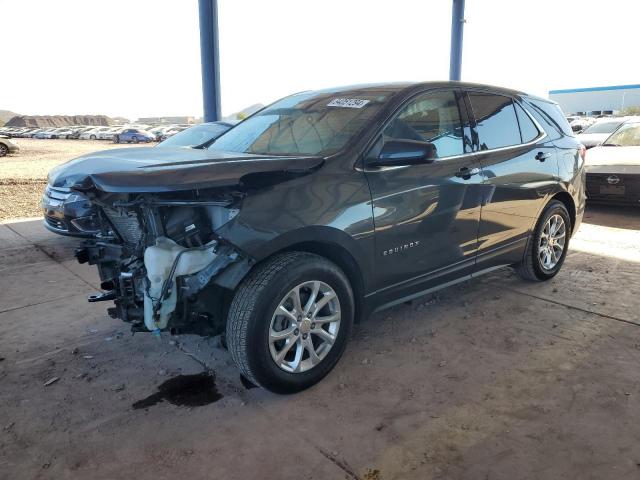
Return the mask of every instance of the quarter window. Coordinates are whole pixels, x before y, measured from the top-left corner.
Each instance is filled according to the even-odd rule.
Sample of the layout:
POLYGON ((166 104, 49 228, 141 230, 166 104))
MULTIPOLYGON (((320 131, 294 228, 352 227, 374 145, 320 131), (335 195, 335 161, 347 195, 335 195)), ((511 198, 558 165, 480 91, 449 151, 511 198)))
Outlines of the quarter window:
POLYGON ((383 131, 384 140, 395 139, 401 139, 428 142, 434 145, 436 158, 441 158, 463 154, 463 145, 461 120, 455 95, 453 91, 440 91, 424 94, 419 96, 402 109, 383 131))
POLYGON ((469 96, 476 121, 476 128, 478 136, 478 140, 479 150, 488 150, 520 144, 521 140, 516 114, 512 101, 509 97, 487 93, 469 92, 469 96))
POLYGON ((516 104, 515 103, 515 107, 521 134, 522 143, 526 143, 531 141, 538 137, 540 133, 535 125, 531 119, 526 113, 523 108, 516 104))

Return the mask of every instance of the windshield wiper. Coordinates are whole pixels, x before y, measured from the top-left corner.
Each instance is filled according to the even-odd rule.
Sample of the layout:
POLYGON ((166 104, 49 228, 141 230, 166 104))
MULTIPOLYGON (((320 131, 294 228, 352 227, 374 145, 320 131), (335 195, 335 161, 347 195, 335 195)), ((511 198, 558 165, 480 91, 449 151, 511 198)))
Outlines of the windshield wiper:
POLYGON ((602 146, 609 146, 618 147, 621 145, 610 143, 603 143, 602 146))

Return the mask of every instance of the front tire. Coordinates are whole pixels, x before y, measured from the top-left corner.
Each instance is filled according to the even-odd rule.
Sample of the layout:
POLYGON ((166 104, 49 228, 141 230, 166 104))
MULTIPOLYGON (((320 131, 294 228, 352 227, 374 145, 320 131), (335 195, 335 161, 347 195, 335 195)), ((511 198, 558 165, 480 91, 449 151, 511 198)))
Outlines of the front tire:
POLYGON ((132 143, 136 144, 139 143, 139 140, 137 136, 133 136, 132 139, 132 143))
POLYGON ((8 146, 3 143, 0 143, 0 157, 2 157, 6 156, 9 152, 8 146))
POLYGON ((552 200, 544 210, 537 223, 534 231, 528 242, 523 259, 517 267, 517 271, 523 279, 530 281, 545 281, 554 277, 560 270, 565 260, 572 231, 571 219, 565 206, 561 201, 552 200))
POLYGON ((229 352, 243 375, 252 382, 276 393, 294 393, 308 388, 321 380, 335 366, 345 349, 354 319, 354 302, 352 290, 347 277, 335 264, 320 256, 303 252, 289 252, 274 256, 256 267, 243 281, 237 289, 230 307, 227 321, 226 334, 229 352))

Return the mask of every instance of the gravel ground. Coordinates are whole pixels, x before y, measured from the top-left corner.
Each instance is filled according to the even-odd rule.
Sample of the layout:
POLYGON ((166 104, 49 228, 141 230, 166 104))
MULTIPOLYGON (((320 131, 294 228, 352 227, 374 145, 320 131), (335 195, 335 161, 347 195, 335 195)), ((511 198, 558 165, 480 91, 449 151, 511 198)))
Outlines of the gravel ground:
MULTIPOLYGON (((90 152, 123 147, 106 141, 17 139, 20 149, 19 153, 0 158, 0 221, 18 218, 40 216, 40 200, 49 170, 58 165, 76 157, 90 152)), ((131 145, 131 147, 148 146, 149 145, 131 145)))

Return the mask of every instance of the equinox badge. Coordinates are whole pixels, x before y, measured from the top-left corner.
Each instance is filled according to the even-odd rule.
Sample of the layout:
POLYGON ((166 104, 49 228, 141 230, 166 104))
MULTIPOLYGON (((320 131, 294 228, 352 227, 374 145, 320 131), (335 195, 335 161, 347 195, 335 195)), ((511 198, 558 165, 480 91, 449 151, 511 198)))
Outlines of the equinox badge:
POLYGON ((382 253, 383 256, 386 256, 402 252, 412 248, 415 247, 419 246, 420 242, 421 241, 416 241, 406 244, 385 250, 382 253))

